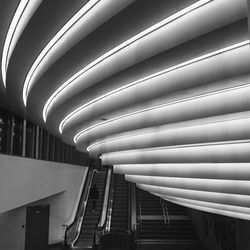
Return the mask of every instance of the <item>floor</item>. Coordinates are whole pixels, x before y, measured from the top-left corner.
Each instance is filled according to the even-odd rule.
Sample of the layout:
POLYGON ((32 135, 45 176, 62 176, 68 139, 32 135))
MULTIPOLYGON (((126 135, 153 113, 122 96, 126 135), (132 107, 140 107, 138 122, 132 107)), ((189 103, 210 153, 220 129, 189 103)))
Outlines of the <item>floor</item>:
POLYGON ((62 246, 63 247, 50 248, 48 249, 51 250, 69 250, 69 248, 62 246))

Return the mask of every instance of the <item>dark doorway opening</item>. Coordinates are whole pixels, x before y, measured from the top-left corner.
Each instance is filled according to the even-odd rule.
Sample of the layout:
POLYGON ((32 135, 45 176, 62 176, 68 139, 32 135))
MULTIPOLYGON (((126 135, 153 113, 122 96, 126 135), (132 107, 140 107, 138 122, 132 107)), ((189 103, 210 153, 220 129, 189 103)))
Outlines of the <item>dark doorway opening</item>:
POLYGON ((49 213, 50 209, 49 205, 41 205, 39 206, 33 206, 27 207, 26 212, 26 223, 25 244, 25 250, 47 250, 48 246, 49 224, 49 213))

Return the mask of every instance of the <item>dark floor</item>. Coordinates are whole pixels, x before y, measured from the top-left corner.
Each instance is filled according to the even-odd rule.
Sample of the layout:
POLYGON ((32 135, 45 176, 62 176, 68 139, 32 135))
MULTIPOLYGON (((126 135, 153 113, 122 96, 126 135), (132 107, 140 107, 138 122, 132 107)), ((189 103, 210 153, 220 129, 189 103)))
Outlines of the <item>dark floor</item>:
POLYGON ((69 248, 63 246, 61 247, 50 248, 47 250, 69 250, 69 248))

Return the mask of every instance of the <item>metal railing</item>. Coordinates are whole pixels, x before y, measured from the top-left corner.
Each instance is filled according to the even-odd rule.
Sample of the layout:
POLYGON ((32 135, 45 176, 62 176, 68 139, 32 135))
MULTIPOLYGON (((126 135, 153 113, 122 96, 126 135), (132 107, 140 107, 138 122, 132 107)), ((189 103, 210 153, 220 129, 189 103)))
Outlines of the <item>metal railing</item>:
POLYGON ((137 245, 140 246, 140 242, 142 230, 142 204, 140 200, 139 203, 139 214, 137 214, 137 221, 136 230, 134 232, 134 239, 137 245))
POLYGON ((65 245, 69 246, 70 247, 74 247, 74 245, 76 242, 80 234, 82 224, 84 216, 86 209, 88 198, 90 190, 94 175, 96 171, 96 170, 91 171, 90 176, 90 177, 86 179, 86 185, 84 189, 83 190, 82 194, 78 207, 76 216, 74 222, 66 228, 65 237, 65 245))
POLYGON ((103 212, 101 213, 99 217, 98 222, 93 231, 93 249, 95 249, 99 242, 100 236, 104 233, 105 229, 105 226, 107 222, 107 217, 109 205, 110 195, 112 184, 113 175, 112 173, 112 169, 109 169, 108 172, 106 182, 108 186, 108 188, 106 185, 104 196, 103 206, 102 208, 103 212), (107 201, 105 198, 107 195, 107 201), (107 192, 108 194, 108 195, 106 194, 107 192), (107 183, 108 182, 110 183, 107 183))
POLYGON ((101 229, 102 233, 109 232, 111 228, 111 222, 112 212, 113 204, 114 188, 114 176, 112 173, 112 177, 110 183, 109 195, 108 202, 106 210, 106 215, 105 220, 103 224, 100 229, 101 229))
POLYGON ((142 204, 140 201, 139 206, 139 225, 141 225, 142 219, 142 204))
POLYGON ((168 210, 167 203, 164 199, 161 199, 162 209, 163 217, 164 221, 164 225, 167 227, 171 226, 170 225, 170 218, 168 210))

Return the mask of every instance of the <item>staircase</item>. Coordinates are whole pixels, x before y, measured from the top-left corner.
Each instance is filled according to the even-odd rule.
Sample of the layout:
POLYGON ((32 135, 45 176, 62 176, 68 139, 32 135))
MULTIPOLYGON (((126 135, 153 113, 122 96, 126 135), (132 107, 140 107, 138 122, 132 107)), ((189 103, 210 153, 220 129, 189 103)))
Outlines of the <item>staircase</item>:
POLYGON ((188 216, 185 208, 181 206, 168 202, 167 201, 168 212, 170 219, 169 225, 165 225, 164 222, 161 201, 160 203, 160 198, 137 188, 136 192, 137 202, 137 215, 139 215, 141 210, 140 222, 139 239, 139 250, 155 249, 160 250, 160 249, 177 250, 205 250, 200 244, 198 240, 196 235, 195 230, 188 216))
POLYGON ((112 212, 111 225, 111 229, 114 230, 123 231, 127 231, 128 229, 128 184, 125 180, 125 176, 120 174, 114 174, 114 188, 113 205, 112 212))
POLYGON ((92 185, 96 184, 99 194, 99 198, 96 202, 96 204, 95 211, 92 211, 93 202, 92 200, 88 200, 82 225, 80 235, 78 239, 74 248, 75 249, 83 250, 86 249, 92 249, 93 239, 93 233, 94 229, 98 222, 100 215, 102 211, 103 197, 106 181, 106 177, 107 173, 106 171, 102 171, 100 172, 96 172, 94 175, 92 185))

